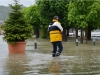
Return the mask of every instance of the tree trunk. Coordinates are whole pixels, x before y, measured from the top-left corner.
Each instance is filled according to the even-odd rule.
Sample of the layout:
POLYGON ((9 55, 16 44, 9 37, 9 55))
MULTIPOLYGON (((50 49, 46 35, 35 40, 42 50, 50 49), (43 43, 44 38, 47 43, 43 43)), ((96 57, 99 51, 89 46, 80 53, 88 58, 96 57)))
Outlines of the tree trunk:
POLYGON ((36 31, 34 31, 37 39, 38 37, 39 39, 39 28, 36 27, 34 30, 36 31))
POLYGON ((67 42, 67 39, 66 30, 67 29, 63 28, 62 39, 64 42, 67 42))
POLYGON ((83 43, 83 29, 81 27, 81 34, 80 38, 81 36, 80 43, 83 43))
POLYGON ((91 40, 91 26, 88 26, 87 29, 87 40, 91 40))
POLYGON ((67 36, 69 36, 69 28, 67 28, 67 36))
POLYGON ((78 36, 78 28, 76 27, 75 31, 76 35, 75 37, 77 40, 78 36))
POLYGON ((37 29, 36 32, 36 38, 39 38, 39 29, 37 29))

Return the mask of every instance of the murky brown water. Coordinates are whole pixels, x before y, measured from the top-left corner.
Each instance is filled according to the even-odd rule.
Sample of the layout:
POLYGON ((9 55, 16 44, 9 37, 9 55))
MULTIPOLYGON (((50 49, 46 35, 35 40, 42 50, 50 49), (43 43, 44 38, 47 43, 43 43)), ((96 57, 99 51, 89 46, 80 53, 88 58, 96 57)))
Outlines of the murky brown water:
MULTIPOLYGON (((2 48, 0 50, 2 49, 6 49, 4 51, 0 51, 0 72, 1 75, 100 75, 100 45, 99 41, 96 42, 96 46, 93 46, 92 42, 88 42, 88 44, 79 44, 77 47, 74 42, 70 41, 66 42, 63 42, 64 49, 60 57, 53 58, 51 55, 52 47, 51 42, 50 44, 49 40, 38 40, 38 45, 36 50, 34 47, 33 39, 31 39, 27 41, 26 53, 24 54, 8 54, 6 47, 7 49, 7 44, 2 41, 4 43, 3 45, 5 48, 0 47, 2 48)), ((0 44, 1 47, 2 44, 0 44)))

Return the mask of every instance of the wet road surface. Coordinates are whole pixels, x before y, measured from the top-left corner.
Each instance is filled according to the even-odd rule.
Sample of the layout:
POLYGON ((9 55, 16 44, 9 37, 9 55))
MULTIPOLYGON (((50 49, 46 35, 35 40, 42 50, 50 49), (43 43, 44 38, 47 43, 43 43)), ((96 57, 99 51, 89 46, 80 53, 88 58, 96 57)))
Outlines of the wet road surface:
POLYGON ((0 34, 0 75, 100 75, 100 45, 99 41, 96 42, 96 46, 94 46, 93 47, 92 42, 88 42, 88 44, 79 44, 77 47, 74 42, 74 41, 63 42, 64 49, 60 57, 53 58, 51 55, 52 47, 52 46, 48 39, 44 40, 38 40, 37 45, 37 49, 35 49, 33 39, 31 39, 27 40, 26 53, 24 54, 9 54, 8 51, 7 47, 7 43, 2 40, 2 36, 0 34))

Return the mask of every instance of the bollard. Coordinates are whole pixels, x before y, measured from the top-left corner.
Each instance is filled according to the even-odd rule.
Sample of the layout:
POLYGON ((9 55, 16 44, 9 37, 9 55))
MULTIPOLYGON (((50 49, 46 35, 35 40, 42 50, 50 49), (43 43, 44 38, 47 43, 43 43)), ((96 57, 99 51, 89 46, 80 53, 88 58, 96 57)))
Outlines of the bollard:
POLYGON ((34 43, 35 49, 37 49, 37 43, 34 43))
POLYGON ((95 46, 95 37, 93 40, 93 46, 95 46))
POLYGON ((34 43, 34 48, 37 49, 37 40, 35 38, 34 43))
POLYGON ((78 46, 78 39, 76 39, 76 46, 78 46))

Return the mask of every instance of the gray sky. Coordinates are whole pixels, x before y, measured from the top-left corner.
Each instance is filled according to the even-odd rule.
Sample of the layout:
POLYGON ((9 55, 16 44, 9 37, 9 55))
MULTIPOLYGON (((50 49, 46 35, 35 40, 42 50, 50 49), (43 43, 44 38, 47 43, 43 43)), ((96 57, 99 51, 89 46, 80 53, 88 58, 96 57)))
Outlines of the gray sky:
MULTIPOLYGON (((19 3, 22 4, 27 7, 34 4, 35 0, 19 0, 19 3)), ((0 0, 0 5, 8 6, 9 4, 13 4, 14 2, 14 0, 0 0)))

